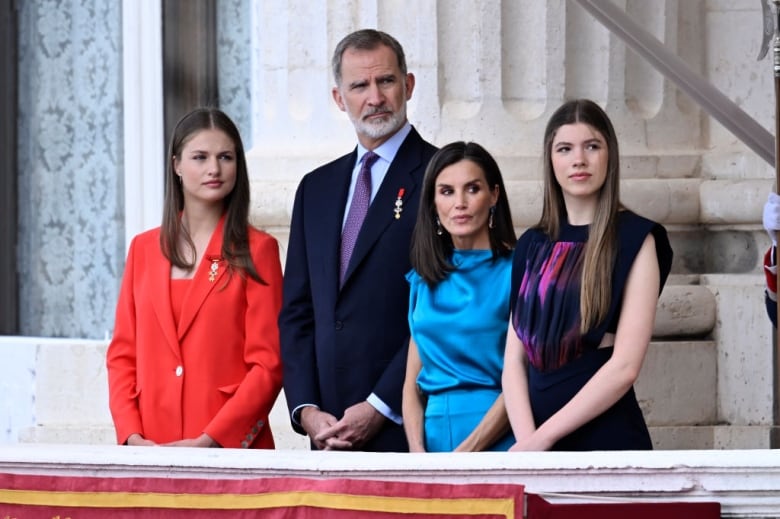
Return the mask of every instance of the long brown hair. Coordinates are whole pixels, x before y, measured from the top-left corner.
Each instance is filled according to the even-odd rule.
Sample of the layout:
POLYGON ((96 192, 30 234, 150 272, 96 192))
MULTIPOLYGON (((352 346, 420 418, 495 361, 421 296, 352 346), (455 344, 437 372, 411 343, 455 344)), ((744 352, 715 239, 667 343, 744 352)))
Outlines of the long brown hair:
POLYGON ((195 268, 195 246, 189 234, 182 224, 180 215, 184 208, 183 188, 174 170, 174 161, 179 158, 186 143, 198 132, 207 129, 216 129, 225 133, 232 141, 235 148, 236 170, 236 182, 234 188, 223 200, 223 209, 226 213, 221 251, 221 255, 228 263, 231 270, 250 277, 259 282, 264 283, 258 274, 250 254, 248 232, 249 224, 250 186, 243 144, 237 127, 225 113, 216 108, 204 107, 194 109, 179 120, 173 131, 168 149, 165 184, 165 194, 160 239, 162 253, 175 266, 188 270, 195 268), (192 261, 177 246, 181 237, 191 251, 192 261))
POLYGON ((564 125, 578 123, 586 124, 602 135, 607 144, 608 158, 606 179, 599 193, 594 219, 590 226, 584 252, 580 296, 581 318, 580 332, 584 334, 605 319, 611 303, 611 282, 617 251, 617 235, 616 224, 618 211, 621 207, 619 196, 619 152, 617 138, 612 124, 606 113, 595 102, 585 99, 567 101, 555 111, 548 122, 544 135, 544 195, 542 216, 537 226, 553 239, 557 239, 562 223, 568 218, 561 188, 556 179, 551 160, 553 140, 559 128, 564 125))

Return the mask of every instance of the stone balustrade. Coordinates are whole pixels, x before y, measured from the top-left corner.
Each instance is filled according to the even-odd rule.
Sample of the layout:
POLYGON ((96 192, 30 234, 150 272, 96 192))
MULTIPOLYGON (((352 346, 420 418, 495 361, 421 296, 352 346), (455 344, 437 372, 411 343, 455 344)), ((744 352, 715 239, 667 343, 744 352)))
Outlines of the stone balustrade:
POLYGON ((728 451, 581 452, 577 453, 551 452, 508 453, 397 454, 334 452, 254 451, 177 448, 155 448, 81 445, 38 445, 0 446, 0 472, 19 475, 127 477, 141 478, 238 479, 277 477, 353 479, 455 484, 462 483, 523 484, 526 492, 541 495, 550 502, 559 503, 625 501, 719 502, 724 518, 780 518, 780 450, 728 451))
POLYGON ((672 277, 660 296, 657 308, 656 320, 653 335, 657 337, 703 337, 711 333, 715 326, 717 312, 715 296, 709 288, 699 285, 673 284, 676 278, 672 277))

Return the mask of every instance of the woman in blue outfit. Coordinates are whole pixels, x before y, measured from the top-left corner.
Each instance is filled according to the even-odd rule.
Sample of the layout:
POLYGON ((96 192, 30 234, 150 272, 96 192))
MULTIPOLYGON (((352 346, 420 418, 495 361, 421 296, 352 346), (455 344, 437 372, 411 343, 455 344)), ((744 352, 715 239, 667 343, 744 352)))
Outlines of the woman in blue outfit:
POLYGON ((476 143, 455 142, 445 146, 432 157, 425 174, 417 220, 412 239, 411 258, 413 269, 407 276, 410 286, 409 324, 411 332, 402 407, 405 431, 412 452, 507 450, 513 442, 501 390, 501 375, 509 309, 509 293, 511 278, 511 250, 516 240, 504 185, 498 165, 488 152, 476 143))
POLYGON ((650 436, 633 390, 651 338, 658 297, 670 270, 672 255, 665 228, 622 207, 619 197, 619 156, 617 138, 609 118, 600 107, 588 99, 566 102, 550 117, 544 136, 544 190, 543 211, 539 223, 521 236, 515 249, 512 278, 512 314, 505 352, 503 387, 508 413, 517 442, 510 450, 635 450, 652 448, 650 436))

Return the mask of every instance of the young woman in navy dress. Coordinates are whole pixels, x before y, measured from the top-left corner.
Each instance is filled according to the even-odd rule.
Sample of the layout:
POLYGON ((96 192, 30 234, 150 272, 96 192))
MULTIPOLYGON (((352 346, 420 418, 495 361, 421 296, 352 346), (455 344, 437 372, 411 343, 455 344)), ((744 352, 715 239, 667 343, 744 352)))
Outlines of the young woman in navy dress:
POLYGON ((513 265, 512 313, 505 352, 503 387, 510 422, 517 441, 511 450, 589 450, 652 449, 651 439, 633 390, 651 338, 658 297, 670 270, 672 255, 665 228, 624 208, 619 200, 619 152, 615 131, 606 113, 591 100, 577 100, 564 103, 550 118, 544 136, 544 189, 543 212, 539 223, 521 236, 515 249, 513 265))

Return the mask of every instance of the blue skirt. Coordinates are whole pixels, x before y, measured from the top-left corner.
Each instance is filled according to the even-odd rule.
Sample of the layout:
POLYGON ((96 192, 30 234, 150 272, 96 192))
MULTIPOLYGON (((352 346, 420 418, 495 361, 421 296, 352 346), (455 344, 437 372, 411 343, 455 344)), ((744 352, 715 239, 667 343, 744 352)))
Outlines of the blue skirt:
MULTIPOLYGON (((426 406, 424 423, 425 441, 426 452, 451 452, 474 430, 500 394, 500 389, 464 389, 447 391, 443 393, 429 395, 426 406)), ((515 442, 511 431, 486 450, 493 451, 507 451, 515 442)))

